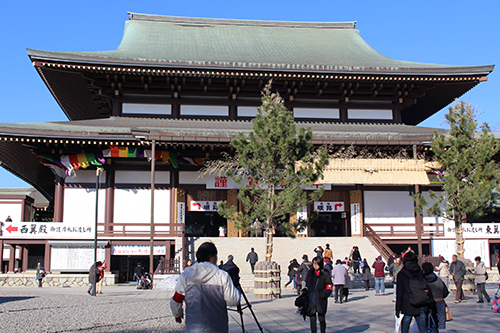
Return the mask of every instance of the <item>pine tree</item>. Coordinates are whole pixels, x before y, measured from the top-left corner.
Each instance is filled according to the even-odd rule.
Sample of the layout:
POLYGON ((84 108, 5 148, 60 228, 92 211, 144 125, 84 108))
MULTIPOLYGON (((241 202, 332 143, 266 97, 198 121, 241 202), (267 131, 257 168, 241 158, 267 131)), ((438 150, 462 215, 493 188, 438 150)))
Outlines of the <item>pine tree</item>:
MULTIPOLYGON (((460 101, 449 108, 449 112, 445 117, 450 128, 447 134, 435 132, 432 140, 432 150, 436 161, 440 163, 444 175, 443 194, 438 197, 435 192, 429 190, 429 198, 435 202, 427 210, 427 214, 438 216, 454 221, 457 247, 457 253, 461 259, 464 259, 464 240, 462 223, 479 218, 484 215, 492 201, 491 191, 497 186, 497 171, 495 162, 493 158, 498 151, 497 141, 485 124, 478 133, 477 116, 477 110, 464 101, 460 101)), ((417 194, 414 198, 417 203, 416 211, 420 213, 428 203, 423 196, 417 194)))
MULTIPOLYGON (((322 170, 327 158, 326 151, 321 149, 313 154, 312 128, 301 128, 297 131, 296 125, 292 112, 287 110, 282 99, 278 93, 271 93, 271 81, 264 89, 262 96, 262 103, 253 121, 253 131, 247 136, 241 133, 232 138, 231 144, 235 151, 235 155, 233 159, 228 158, 226 170, 227 175, 237 183, 241 184, 237 198, 242 202, 244 212, 237 212, 235 207, 228 208, 227 202, 222 202, 219 206, 219 213, 228 219, 234 221, 237 228, 250 231, 255 221, 265 222, 267 240, 266 245, 266 260, 271 263, 273 248, 273 238, 277 231, 288 236, 294 236, 294 230, 304 228, 308 222, 303 220, 293 224, 289 221, 288 214, 296 214, 299 208, 304 207, 310 202, 319 199, 324 192, 323 188, 308 194, 301 188, 305 186, 312 186, 314 182, 322 178, 322 170)), ((207 167, 209 171, 224 169, 219 162, 207 167)))

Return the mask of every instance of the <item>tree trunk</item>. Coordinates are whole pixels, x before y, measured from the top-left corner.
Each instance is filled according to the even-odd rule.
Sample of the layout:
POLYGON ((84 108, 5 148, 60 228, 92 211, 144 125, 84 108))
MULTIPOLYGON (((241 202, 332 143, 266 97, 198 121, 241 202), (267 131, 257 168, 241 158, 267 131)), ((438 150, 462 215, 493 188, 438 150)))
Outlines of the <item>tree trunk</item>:
POLYGON ((464 250, 465 252, 464 243, 465 239, 463 235, 463 227, 462 223, 464 219, 465 218, 461 217, 459 219, 455 221, 455 227, 456 225, 455 231, 456 235, 457 253, 458 257, 462 262, 464 259, 464 250))
POLYGON ((272 262, 273 245, 274 231, 274 227, 271 226, 271 222, 269 220, 268 225, 268 227, 266 231, 266 261, 268 262, 272 262))

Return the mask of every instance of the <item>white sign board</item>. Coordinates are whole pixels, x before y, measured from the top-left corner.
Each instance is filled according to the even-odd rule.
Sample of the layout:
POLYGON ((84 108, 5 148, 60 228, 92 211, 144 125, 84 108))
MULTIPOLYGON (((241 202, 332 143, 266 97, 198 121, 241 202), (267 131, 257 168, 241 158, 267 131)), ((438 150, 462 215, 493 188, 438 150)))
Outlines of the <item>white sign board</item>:
MULTIPOLYGON (((475 263, 474 259, 477 255, 481 257, 486 266, 490 267, 490 260, 489 247, 488 240, 484 239, 466 239, 464 245, 465 250, 464 255, 465 258, 470 260, 475 263)), ((437 256, 442 255, 446 259, 451 262, 452 256, 454 254, 456 254, 456 241, 453 239, 436 239, 431 241, 432 253, 433 256, 437 256)))
POLYGON ((4 224, 0 238, 11 238, 42 239, 94 239, 95 235, 94 222, 6 222, 4 224))
MULTIPOLYGON (((308 216, 307 211, 307 207, 301 207, 297 212, 297 222, 299 222, 299 223, 304 221, 307 220, 308 216)), ((297 235, 302 235, 307 236, 307 230, 308 232, 307 227, 303 229, 305 230, 299 231, 297 231, 297 235)))
POLYGON ((314 202, 314 210, 320 212, 344 212, 344 202, 336 202, 324 201, 320 201, 318 202, 314 202))
MULTIPOLYGON (((51 270, 58 271, 88 271, 94 262, 94 251, 93 247, 88 247, 52 246, 51 253, 51 270)), ((104 261, 105 259, 105 249, 101 247, 102 248, 97 248, 97 260, 104 261)))
MULTIPOLYGON (((150 245, 111 245, 111 255, 150 255, 150 245)), ((155 255, 166 255, 166 246, 162 245, 155 245, 153 250, 155 255)))
POLYGON ((218 210, 217 206, 220 201, 190 201, 189 211, 194 212, 213 212, 218 211, 218 210))
POLYGON ((182 224, 186 223, 185 222, 185 203, 181 202, 178 202, 177 219, 177 223, 182 224))
POLYGON ((352 204, 351 205, 351 234, 352 236, 357 235, 361 235, 361 217, 360 204, 358 203, 354 203, 352 204))
MULTIPOLYGON (((500 223, 473 223, 475 224, 467 223, 462 223, 464 231, 463 235, 465 239, 475 238, 477 239, 481 239, 500 238, 500 223)), ((455 225, 453 221, 444 220, 445 237, 450 237, 455 238, 455 225)))

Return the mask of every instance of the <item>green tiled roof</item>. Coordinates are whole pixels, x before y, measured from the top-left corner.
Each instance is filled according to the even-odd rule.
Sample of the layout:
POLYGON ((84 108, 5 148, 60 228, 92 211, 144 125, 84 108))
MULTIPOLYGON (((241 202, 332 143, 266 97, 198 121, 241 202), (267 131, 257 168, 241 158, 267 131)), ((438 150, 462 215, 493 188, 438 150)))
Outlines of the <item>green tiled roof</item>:
POLYGON ((126 22, 125 28, 121 43, 116 50, 96 52, 52 52, 33 50, 27 50, 31 58, 103 64, 140 65, 167 67, 219 68, 311 72, 339 72, 432 74, 461 73, 465 74, 488 73, 492 70, 493 66, 466 67, 428 64, 394 60, 381 55, 366 43, 355 28, 355 22, 339 23, 317 23, 203 19, 149 15, 130 13, 130 20, 126 22))
MULTIPOLYGON (((131 131, 145 131, 153 135, 161 137, 163 141, 214 142, 229 142, 231 137, 239 133, 249 133, 252 129, 251 121, 162 119, 148 118, 110 117, 111 118, 45 123, 0 123, 0 135, 13 136, 24 136, 54 138, 93 140, 127 140, 136 141, 131 131)), ((297 122, 297 128, 310 126, 313 130, 315 143, 324 143, 342 141, 365 143, 369 141, 396 144, 401 141, 416 141, 421 142, 427 140, 432 136, 434 129, 400 124, 366 123, 333 123, 311 122, 297 122)))

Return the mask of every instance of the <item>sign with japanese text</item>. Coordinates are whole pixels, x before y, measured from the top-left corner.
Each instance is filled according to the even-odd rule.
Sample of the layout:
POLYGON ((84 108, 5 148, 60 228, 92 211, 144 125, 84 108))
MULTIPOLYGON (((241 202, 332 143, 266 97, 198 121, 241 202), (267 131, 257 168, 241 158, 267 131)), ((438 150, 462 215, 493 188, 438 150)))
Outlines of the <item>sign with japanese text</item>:
POLYGON ((361 234, 361 220, 360 203, 354 203, 352 204, 351 205, 351 234, 352 236, 361 234))
POLYGON ((84 222, 8 222, 3 223, 2 232, 0 238, 16 238, 39 239, 94 239, 94 223, 84 222))
POLYGON ((181 202, 178 202, 177 217, 177 223, 182 224, 186 223, 185 222, 185 203, 181 202))
MULTIPOLYGON (((150 245, 111 245, 111 255, 150 255, 150 245)), ((166 255, 166 246, 162 245, 155 245, 153 249, 155 255, 166 255)))
MULTIPOLYGON (((235 183, 230 177, 223 175, 222 176, 216 175, 206 175, 206 189, 240 189, 240 184, 235 183)), ((248 174, 243 176, 242 181, 243 184, 247 184, 251 186, 255 184, 255 186, 259 187, 266 188, 266 184, 260 184, 260 182, 256 180, 248 174)), ((315 184, 309 187, 303 186, 302 189, 305 190, 317 190, 323 186, 325 190, 331 190, 331 184, 315 184)), ((279 185, 275 188, 278 190, 282 189, 287 185, 279 185)))
POLYGON ((220 201, 190 201, 189 211, 194 212, 214 212, 218 211, 218 210, 217 206, 220 201))
POLYGON ((325 201, 322 201, 318 202, 314 202, 314 210, 320 212, 344 212, 344 202, 335 202, 325 201))
MULTIPOLYGON (((464 232, 463 234, 465 239, 476 238, 500 238, 500 223, 464 223, 462 224, 464 232)), ((451 237, 455 238, 455 226, 453 221, 444 221, 445 237, 451 237)))

